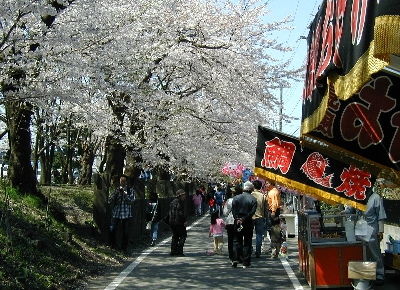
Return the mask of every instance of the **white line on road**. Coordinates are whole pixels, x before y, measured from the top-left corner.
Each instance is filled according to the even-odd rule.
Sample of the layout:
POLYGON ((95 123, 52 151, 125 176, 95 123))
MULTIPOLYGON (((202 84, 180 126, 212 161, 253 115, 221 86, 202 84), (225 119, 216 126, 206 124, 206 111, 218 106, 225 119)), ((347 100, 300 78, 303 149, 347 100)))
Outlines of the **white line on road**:
POLYGON ((295 290, 302 290, 304 289, 294 273, 290 265, 286 259, 287 258, 280 258, 282 264, 286 272, 292 283, 295 290))
MULTIPOLYGON (((162 246, 171 240, 171 237, 170 237, 157 244, 157 246, 150 248, 145 251, 116 277, 104 290, 113 290, 117 288, 122 282, 145 258, 148 255, 158 248, 161 244, 162 246)), ((286 272, 292 283, 295 290, 304 290, 304 289, 291 268, 290 264, 288 262, 285 258, 280 258, 282 264, 286 272)), ((191 226, 187 227, 187 230, 189 230, 201 222, 207 216, 203 216, 203 217, 194 222, 191 226)))
MULTIPOLYGON (((170 241, 172 237, 170 237, 166 239, 159 243, 158 243, 156 247, 149 248, 149 249, 145 251, 116 277, 105 289, 106 290, 113 290, 117 288, 122 282, 144 259, 144 258, 159 247, 159 245, 163 245, 170 241)), ((205 216, 193 223, 192 226, 187 227, 187 230, 189 230, 193 227, 200 223, 206 216, 205 216)))

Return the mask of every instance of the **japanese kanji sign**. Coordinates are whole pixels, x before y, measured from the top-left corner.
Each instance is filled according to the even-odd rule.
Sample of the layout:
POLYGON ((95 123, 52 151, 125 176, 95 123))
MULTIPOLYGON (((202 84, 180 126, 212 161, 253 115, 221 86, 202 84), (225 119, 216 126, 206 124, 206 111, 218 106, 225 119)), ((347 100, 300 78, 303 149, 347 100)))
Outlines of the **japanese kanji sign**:
POLYGON ((389 63, 389 55, 400 54, 400 45, 398 33, 400 29, 400 1, 394 0, 381 1, 371 0, 344 0, 338 1, 324 0, 310 27, 308 39, 308 55, 306 77, 303 93, 303 106, 301 136, 302 145, 308 146, 307 138, 317 144, 316 140, 325 144, 323 153, 330 155, 330 149, 345 151, 360 161, 364 161, 369 170, 373 170, 373 166, 388 170, 392 170, 400 176, 400 136, 400 106, 397 101, 400 90, 399 81, 400 75, 387 75, 383 70, 389 63))
POLYGON ((305 148, 301 146, 299 140, 275 131, 259 126, 258 132, 255 167, 254 174, 263 178, 274 181, 283 186, 331 203, 337 203, 348 204, 356 208, 365 210, 367 192, 371 190, 376 178, 370 173, 353 165, 349 165, 329 157, 309 148, 305 148))

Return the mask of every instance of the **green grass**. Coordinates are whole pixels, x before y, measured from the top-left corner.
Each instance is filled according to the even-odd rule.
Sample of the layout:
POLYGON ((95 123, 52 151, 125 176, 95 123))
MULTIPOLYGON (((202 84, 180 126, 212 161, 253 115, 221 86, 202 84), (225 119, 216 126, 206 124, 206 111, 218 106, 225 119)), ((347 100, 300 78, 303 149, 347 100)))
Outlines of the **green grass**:
MULTIPOLYGON (((40 187, 43 196, 24 195, 4 184, 0 189, 0 290, 43 289, 65 290, 70 289, 83 289, 89 278, 101 275, 107 268, 119 266, 130 257, 125 253, 111 249, 97 237, 93 236, 89 233, 78 235, 74 229, 78 226, 94 226, 92 213, 94 196, 92 187, 62 186, 40 187), (70 232, 73 236, 72 240, 66 238, 70 232), (60 216, 60 212, 66 216, 60 216)), ((148 233, 142 236, 136 236, 133 242, 132 252, 148 246, 148 233)), ((162 236, 162 226, 158 232, 162 236)), ((169 234, 167 229, 164 234, 169 234)))

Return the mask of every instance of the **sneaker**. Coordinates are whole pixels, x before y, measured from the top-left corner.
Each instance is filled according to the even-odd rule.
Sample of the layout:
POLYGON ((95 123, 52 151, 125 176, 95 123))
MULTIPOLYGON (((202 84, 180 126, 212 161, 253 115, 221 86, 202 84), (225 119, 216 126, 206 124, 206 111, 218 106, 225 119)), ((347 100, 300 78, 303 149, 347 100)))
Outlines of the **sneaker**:
POLYGON ((236 268, 238 263, 238 261, 233 261, 232 263, 232 267, 236 268))
POLYGON ((243 269, 252 268, 254 267, 251 265, 243 265, 243 269))

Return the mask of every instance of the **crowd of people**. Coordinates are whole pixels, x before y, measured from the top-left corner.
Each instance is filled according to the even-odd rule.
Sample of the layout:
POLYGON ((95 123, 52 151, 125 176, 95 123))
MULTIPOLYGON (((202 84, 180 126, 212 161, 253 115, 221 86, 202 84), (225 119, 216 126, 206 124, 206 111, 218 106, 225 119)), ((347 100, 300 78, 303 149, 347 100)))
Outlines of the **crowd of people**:
POLYGON ((243 268, 247 268, 251 267, 251 258, 260 258, 261 254, 270 253, 273 258, 277 257, 280 251, 281 246, 285 239, 284 229, 283 231, 285 221, 280 215, 280 207, 281 203, 278 189, 271 183, 264 183, 259 180, 248 181, 243 184, 226 184, 228 185, 218 184, 210 185, 207 192, 204 191, 204 187, 198 190, 193 198, 195 213, 209 211, 211 219, 210 224, 209 236, 213 237, 214 245, 213 253, 221 256, 224 243, 224 237, 226 231, 227 248, 228 256, 233 267, 237 267, 241 263, 243 268), (197 195, 201 195, 206 202, 207 209, 198 210, 199 201, 197 195), (268 246, 262 246, 263 242, 268 236, 270 241, 268 246), (253 247, 253 232, 256 236, 256 242, 253 247))
MULTIPOLYGON (((204 185, 200 187, 192 197, 195 217, 210 213, 210 221, 209 236, 213 238, 214 245, 213 254, 223 255, 224 237, 225 230, 227 237, 227 244, 228 254, 232 267, 237 267, 239 263, 245 268, 252 267, 251 258, 260 258, 261 254, 270 253, 272 258, 276 258, 284 247, 286 225, 285 220, 281 215, 281 209, 280 192, 275 185, 267 181, 263 183, 259 179, 239 184, 210 184, 206 192, 204 185), (270 241, 267 251, 263 242, 267 236, 270 241), (253 246, 253 233, 255 233, 255 250, 253 246)), ((377 276, 376 286, 384 284, 384 272, 381 251, 379 245, 383 235, 383 221, 386 217, 381 197, 376 193, 376 189, 383 185, 378 183, 368 196, 367 209, 363 215, 370 226, 374 228, 373 238, 368 244, 368 251, 370 259, 377 262, 377 276)), ((126 249, 128 242, 128 220, 131 216, 131 206, 135 198, 135 192, 128 186, 126 176, 121 176, 119 186, 114 189, 109 198, 109 202, 114 204, 110 229, 110 245, 115 248, 117 226, 121 225, 123 234, 122 243, 122 249, 126 249)), ((179 189, 168 210, 168 223, 172 232, 170 256, 185 256, 183 250, 187 235, 187 219, 185 214, 184 203, 187 194, 183 189, 179 189)), ((146 213, 146 218, 152 246, 154 246, 157 238, 158 225, 161 220, 160 211, 158 207, 158 195, 154 192, 150 192, 146 213)), ((304 202, 303 210, 313 207, 318 201, 310 199, 308 203, 304 202)), ((352 208, 346 207, 341 213, 353 213, 352 208)))

